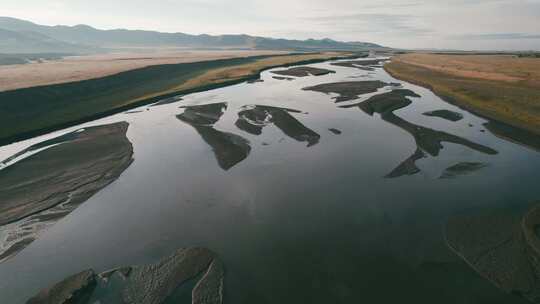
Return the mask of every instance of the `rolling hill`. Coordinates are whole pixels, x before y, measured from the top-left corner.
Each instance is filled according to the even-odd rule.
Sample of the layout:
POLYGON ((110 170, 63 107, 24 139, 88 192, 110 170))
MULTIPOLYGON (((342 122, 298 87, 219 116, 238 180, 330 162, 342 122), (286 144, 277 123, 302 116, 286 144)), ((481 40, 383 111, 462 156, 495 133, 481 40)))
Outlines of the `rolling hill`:
POLYGON ((70 53, 79 53, 88 51, 89 47, 65 42, 51 38, 41 33, 29 31, 13 31, 0 28, 0 53, 45 53, 49 52, 70 53))
POLYGON ((40 25, 27 21, 9 17, 0 17, 0 29, 6 33, 0 34, 13 37, 5 40, 0 45, 0 53, 7 53, 12 52, 25 53, 30 51, 37 52, 67 52, 82 53, 95 52, 97 48, 110 49, 132 47, 172 47, 195 48, 227 48, 289 50, 307 51, 312 50, 361 50, 383 48, 377 44, 360 42, 341 42, 329 39, 316 40, 312 39, 306 40, 299 40, 277 39, 244 35, 193 35, 182 33, 167 33, 152 31, 119 29, 109 30, 100 30, 87 25, 65 26, 61 25, 53 26, 40 25), (20 34, 20 38, 13 38, 16 34, 20 34))

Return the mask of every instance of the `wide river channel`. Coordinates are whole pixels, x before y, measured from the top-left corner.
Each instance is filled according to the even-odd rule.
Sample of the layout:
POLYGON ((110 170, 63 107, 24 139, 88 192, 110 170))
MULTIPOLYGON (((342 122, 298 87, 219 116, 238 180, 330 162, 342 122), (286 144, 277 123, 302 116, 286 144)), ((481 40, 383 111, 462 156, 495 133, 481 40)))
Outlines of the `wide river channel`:
MULTIPOLYGON (((540 200, 540 154, 535 146, 492 133, 486 126, 487 120, 447 103, 427 89, 392 78, 380 65, 370 67, 338 66, 326 62, 309 66, 336 71, 326 75, 276 79, 271 70, 262 73, 261 80, 179 97, 156 106, 150 105, 0 148, 0 160, 6 159, 30 146, 61 135, 93 126, 123 121, 129 123, 127 137, 133 145, 133 163, 113 182, 65 216, 48 221, 46 216, 29 224, 13 223, 0 228, 0 245, 7 249, 19 229, 32 230, 37 237, 21 250, 0 263, 0 303, 23 304, 31 296, 70 275, 89 268, 99 272, 121 266, 152 263, 180 248, 205 247, 217 253, 225 268, 224 303, 468 303, 527 303, 523 298, 503 292, 471 267, 450 248, 445 231, 449 220, 461 216, 496 211, 521 213, 540 200), (335 103, 337 94, 305 89, 316 85, 352 81, 381 81, 385 84, 373 92, 335 103), (411 103, 386 115, 356 105, 376 95, 406 89, 416 93, 405 98, 411 103), (454 120, 423 114, 437 110, 452 110, 454 120), (189 122, 192 116, 212 118, 203 125, 189 122)), ((25 159, 23 155, 3 167, 25 159)))

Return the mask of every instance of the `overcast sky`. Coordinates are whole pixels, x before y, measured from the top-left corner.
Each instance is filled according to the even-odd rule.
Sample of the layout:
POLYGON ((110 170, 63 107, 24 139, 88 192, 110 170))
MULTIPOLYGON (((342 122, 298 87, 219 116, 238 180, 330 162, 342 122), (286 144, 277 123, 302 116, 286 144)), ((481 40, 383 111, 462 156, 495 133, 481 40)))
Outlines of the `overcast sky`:
POLYGON ((229 33, 244 33, 253 35, 288 38, 330 38, 338 40, 373 42, 393 47, 410 48, 498 49, 540 49, 540 0, 385 0, 381 1, 349 0, 0 0, 0 16, 9 16, 49 25, 63 24, 67 25, 86 24, 103 29, 119 28, 156 30, 170 32, 222 34, 229 33))

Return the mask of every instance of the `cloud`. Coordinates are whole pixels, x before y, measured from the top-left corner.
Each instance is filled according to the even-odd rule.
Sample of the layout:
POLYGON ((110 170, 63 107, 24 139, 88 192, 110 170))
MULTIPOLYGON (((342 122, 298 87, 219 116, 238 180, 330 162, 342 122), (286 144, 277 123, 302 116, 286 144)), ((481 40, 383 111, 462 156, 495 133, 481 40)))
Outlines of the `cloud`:
POLYGON ((400 14, 370 13, 357 13, 355 14, 324 16, 305 18, 310 21, 314 22, 323 27, 332 28, 334 32, 338 33, 351 32, 375 34, 381 34, 401 36, 406 35, 422 35, 432 32, 429 28, 422 25, 420 19, 416 16, 412 15, 400 14))
POLYGON ((157 30, 171 32, 222 34, 233 33, 246 33, 252 35, 301 39, 311 38, 328 38, 351 41, 368 41, 399 48, 448 48, 471 49, 540 49, 539 31, 540 27, 540 0, 331 0, 156 0, 152 1, 144 0, 37 0, 0 0, 0 14, 29 20, 46 25, 64 24, 71 25, 82 23, 105 29, 120 28, 157 30))
POLYGON ((483 34, 469 34, 450 37, 454 39, 471 40, 523 40, 540 39, 540 34, 516 33, 487 33, 483 34))
POLYGON ((384 3, 380 3, 375 4, 374 3, 370 4, 362 5, 361 8, 366 9, 388 9, 390 6, 392 9, 401 8, 405 8, 416 7, 420 6, 425 5, 425 3, 419 2, 399 3, 390 3, 388 2, 384 3))

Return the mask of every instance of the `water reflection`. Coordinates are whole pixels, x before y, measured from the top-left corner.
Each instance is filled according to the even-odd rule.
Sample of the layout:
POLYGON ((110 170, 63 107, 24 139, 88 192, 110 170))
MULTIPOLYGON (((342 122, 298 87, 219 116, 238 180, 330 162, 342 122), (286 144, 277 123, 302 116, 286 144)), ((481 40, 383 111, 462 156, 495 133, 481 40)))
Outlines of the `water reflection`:
POLYGON ((498 153, 496 150, 455 135, 414 124, 405 120, 394 114, 394 111, 408 106, 413 102, 407 97, 420 97, 417 94, 409 90, 401 89, 397 89, 392 91, 374 96, 365 101, 357 104, 342 106, 342 108, 346 108, 357 107, 369 115, 376 113, 380 114, 381 119, 400 128, 413 136, 417 147, 414 153, 389 174, 386 176, 392 178, 419 173, 420 169, 416 166, 415 162, 425 156, 424 152, 434 157, 438 156, 443 147, 442 143, 447 142, 465 146, 476 151, 486 154, 493 155, 498 153))
MULTIPOLYGON (((422 171, 416 164, 417 161, 430 155, 434 157, 438 156, 443 148, 443 142, 461 145, 482 153, 490 155, 498 154, 496 150, 455 135, 414 124, 394 114, 395 111, 411 105, 410 97, 421 97, 414 92, 406 89, 392 89, 394 90, 373 96, 359 103, 340 106, 340 108, 358 108, 370 116, 376 113, 380 115, 381 119, 409 133, 414 139, 417 147, 413 153, 388 174, 384 177, 395 178, 407 175, 413 175, 422 171)), ((223 170, 228 170, 246 158, 252 149, 248 140, 236 134, 217 130, 212 126, 218 122, 227 109, 227 102, 210 104, 184 107, 185 111, 177 117, 195 128, 205 142, 212 147, 219 165, 223 170)), ((320 135, 300 122, 290 113, 302 113, 298 110, 270 106, 254 105, 242 107, 238 114, 238 118, 235 123, 236 128, 253 135, 261 135, 264 128, 269 125, 274 125, 290 138, 300 142, 307 142, 308 148, 320 142, 320 135)), ((344 82, 323 84, 303 89, 324 92, 333 92, 341 95, 335 99, 342 101, 357 98, 364 94, 375 91, 389 84, 379 81, 364 81, 360 82, 344 82)), ((333 134, 342 134, 338 129, 329 129, 333 134)))
POLYGON ((254 135, 258 135, 262 134, 262 129, 268 125, 273 124, 289 137, 300 142, 307 142, 308 147, 316 145, 320 139, 320 135, 307 127, 289 113, 301 113, 301 111, 290 109, 276 107, 255 105, 257 106, 245 106, 243 110, 238 113, 238 118, 235 124, 239 129, 254 135))
POLYGON ((496 121, 491 120, 483 125, 491 132, 491 133, 500 138, 523 146, 533 150, 540 151, 540 135, 535 134, 526 130, 521 129, 496 121))
POLYGON ((248 140, 238 135, 232 133, 219 131, 212 126, 219 121, 227 107, 227 103, 216 103, 212 104, 185 107, 185 112, 177 116, 178 119, 192 126, 201 136, 206 143, 211 146, 219 166, 224 170, 228 170, 247 158, 251 151, 251 147, 248 140))
POLYGON ((36 151, 40 151, 0 170, 0 226, 0 261, 4 261, 19 252, 36 239, 47 229, 103 188, 115 180, 132 162, 133 148, 126 136, 128 125, 125 121, 113 124, 87 128, 36 144, 10 157, 6 162, 36 151))

